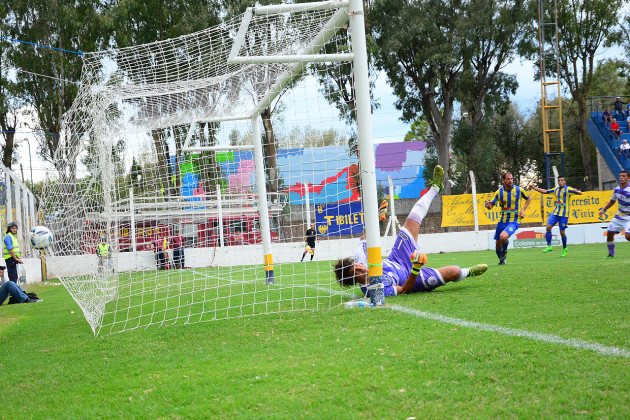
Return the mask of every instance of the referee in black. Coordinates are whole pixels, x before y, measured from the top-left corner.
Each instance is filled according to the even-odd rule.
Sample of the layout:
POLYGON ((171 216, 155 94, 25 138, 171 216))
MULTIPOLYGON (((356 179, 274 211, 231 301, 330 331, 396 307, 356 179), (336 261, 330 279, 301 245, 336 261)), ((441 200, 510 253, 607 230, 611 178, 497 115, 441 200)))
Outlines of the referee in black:
POLYGON ((313 260, 316 241, 316 238, 318 242, 316 227, 315 223, 312 223, 310 229, 307 230, 305 234, 305 240, 306 244, 305 246, 305 250, 302 256, 301 261, 302 262, 307 253, 311 253, 311 261, 313 260))

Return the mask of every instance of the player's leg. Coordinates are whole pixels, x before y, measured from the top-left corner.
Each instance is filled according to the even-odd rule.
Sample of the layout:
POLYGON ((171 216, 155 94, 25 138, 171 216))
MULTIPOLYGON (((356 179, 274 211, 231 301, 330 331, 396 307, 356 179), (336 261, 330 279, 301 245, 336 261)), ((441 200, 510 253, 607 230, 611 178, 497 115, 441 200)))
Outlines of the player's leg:
POLYGON ((458 266, 448 266, 440 268, 438 270, 442 276, 444 282, 458 282, 462 280, 467 277, 473 277, 478 276, 486 272, 489 267, 485 264, 478 264, 471 267, 466 268, 462 268, 458 266))
POLYGON ((303 254, 301 258, 300 262, 303 262, 303 260, 305 256, 307 253, 306 249, 303 253, 303 254))
POLYGON ((310 260, 312 261, 314 256, 315 246, 314 244, 311 248, 311 255, 310 260))
POLYGON ((567 254, 567 242, 566 231, 568 224, 568 218, 566 217, 562 217, 559 222, 559 226, 562 242, 563 249, 561 253, 561 257, 564 258, 567 254))
POLYGON ((624 224, 620 223, 620 222, 617 218, 613 218, 609 224, 607 231, 607 241, 608 255, 604 258, 608 259, 615 258, 615 242, 614 238, 616 234, 621 232, 624 228, 624 224))
POLYGON ((515 222, 504 223, 504 229, 499 236, 502 247, 501 250, 500 261, 499 265, 504 265, 508 251, 509 241, 509 237, 516 232, 520 225, 519 223, 515 222))
POLYGON ((444 169, 438 165, 434 168, 433 177, 430 189, 415 203, 404 224, 403 227, 409 231, 415 241, 417 241, 421 223, 427 213, 431 203, 435 196, 442 191, 443 187, 442 179, 444 174, 444 169))
POLYGON ((501 233, 503 232, 504 228, 504 223, 499 222, 496 228, 494 237, 495 241, 495 251, 497 256, 499 260, 499 264, 502 265, 501 262, 502 249, 503 245, 501 241, 501 233))
POLYGON ((481 275, 487 270, 488 266, 484 264, 480 264, 467 268, 462 268, 458 266, 448 266, 437 269, 422 267, 417 277, 416 282, 411 292, 429 292, 449 282, 457 282, 462 280, 467 277, 472 277, 481 275))
POLYGON ((608 254, 606 258, 615 258, 615 244, 614 237, 616 233, 617 232, 611 232, 610 229, 607 233, 607 242, 608 254))
POLYGON ((553 247, 551 246, 552 236, 552 231, 553 225, 554 227, 557 222, 556 218, 554 215, 550 215, 548 221, 546 228, 546 232, 545 236, 547 244, 547 247, 542 252, 547 253, 553 250, 553 247))

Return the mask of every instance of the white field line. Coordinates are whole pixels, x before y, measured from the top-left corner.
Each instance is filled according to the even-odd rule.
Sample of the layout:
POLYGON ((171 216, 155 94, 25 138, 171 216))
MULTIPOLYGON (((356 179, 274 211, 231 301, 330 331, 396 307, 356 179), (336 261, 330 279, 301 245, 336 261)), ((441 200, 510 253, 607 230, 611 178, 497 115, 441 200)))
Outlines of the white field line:
POLYGON ((453 325, 485 331, 494 332, 505 335, 524 338, 549 343, 556 344, 581 350, 590 350, 606 356, 620 356, 626 358, 630 358, 630 350, 622 348, 607 346, 597 343, 576 339, 568 339, 555 335, 503 327, 497 325, 475 322, 441 315, 409 308, 397 305, 392 305, 387 308, 400 312, 453 325))
MULTIPOLYGON (((510 336, 524 338, 554 344, 556 344, 581 350, 589 350, 607 356, 618 356, 626 358, 630 358, 630 349, 607 346, 601 344, 578 339, 568 339, 555 335, 505 327, 496 325, 476 322, 413 309, 398 305, 388 305, 385 307, 391 310, 416 316, 423 318, 450 324, 462 327, 497 333, 510 336)), ((357 298, 353 293, 343 292, 337 292, 318 287, 318 289, 326 290, 335 294, 340 294, 350 298, 357 298)))

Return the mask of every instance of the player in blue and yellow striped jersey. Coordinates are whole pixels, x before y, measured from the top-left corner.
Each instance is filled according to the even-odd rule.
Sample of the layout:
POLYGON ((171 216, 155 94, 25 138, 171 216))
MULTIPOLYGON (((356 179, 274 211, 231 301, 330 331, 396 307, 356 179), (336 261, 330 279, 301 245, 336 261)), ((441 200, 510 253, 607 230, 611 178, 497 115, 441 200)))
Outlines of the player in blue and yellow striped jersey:
POLYGON ((497 226, 494 238, 496 242, 496 253, 499 259, 499 265, 504 265, 507 253, 507 249, 509 244, 509 237, 519 228, 521 220, 525 217, 525 211, 531 201, 531 196, 518 186, 514 186, 513 174, 509 172, 505 172, 502 176, 502 181, 503 185, 495 194, 492 200, 485 203, 487 209, 492 209, 497 202, 502 208, 501 218, 497 226), (526 200, 522 207, 519 205, 522 199, 526 200))
POLYGON ((555 198, 555 207, 549 217, 546 229, 546 235, 547 247, 542 251, 547 253, 553 250, 551 245, 552 235, 552 228, 557 223, 559 227, 563 246, 561 257, 565 257, 567 253, 567 240, 565 232, 568 223, 568 219, 570 212, 570 201, 569 199, 571 195, 581 195, 582 192, 566 185, 566 179, 562 176, 558 178, 558 187, 547 190, 536 187, 530 184, 529 188, 544 194, 554 194, 555 198))

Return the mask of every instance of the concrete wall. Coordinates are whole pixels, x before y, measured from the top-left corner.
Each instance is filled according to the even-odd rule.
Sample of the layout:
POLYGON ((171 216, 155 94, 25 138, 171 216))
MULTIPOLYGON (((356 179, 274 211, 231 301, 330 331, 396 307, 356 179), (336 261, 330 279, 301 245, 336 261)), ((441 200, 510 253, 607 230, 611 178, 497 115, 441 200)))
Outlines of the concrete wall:
MULTIPOLYGON (((494 230, 484 230, 477 232, 472 231, 462 232, 421 234, 419 240, 422 251, 428 254, 444 252, 464 252, 494 249, 494 230)), ((262 263, 262 245, 249 245, 241 247, 209 248, 186 249, 186 266, 195 268, 213 266, 226 266, 256 264, 262 263)), ((49 278, 84 275, 97 272, 97 255, 83 255, 51 258, 48 264, 49 278)), ((316 245, 315 259, 320 260, 335 260, 341 257, 352 256, 360 241, 358 237, 350 239, 322 240, 316 245)), ((604 244, 607 222, 598 224, 570 225, 567 231, 568 243, 572 245, 596 243, 604 244)), ((119 253, 114 260, 119 272, 150 270, 154 270, 156 265, 153 253, 147 251, 119 253)), ((273 258, 275 264, 299 262, 303 251, 303 242, 273 244, 273 258)), ((27 259, 24 264, 29 282, 41 281, 40 261, 36 259, 27 259)), ((394 237, 382 237, 383 254, 388 256, 395 241, 394 237)), ((525 231, 544 232, 544 227, 520 228, 512 238, 510 247, 514 246, 516 236, 525 231)), ((623 236, 617 234, 616 241, 625 241, 623 236)), ((551 232, 558 237, 558 227, 551 232)), ((602 253, 607 252, 603 246, 602 253)), ((539 242, 539 246, 546 245, 539 242)))

